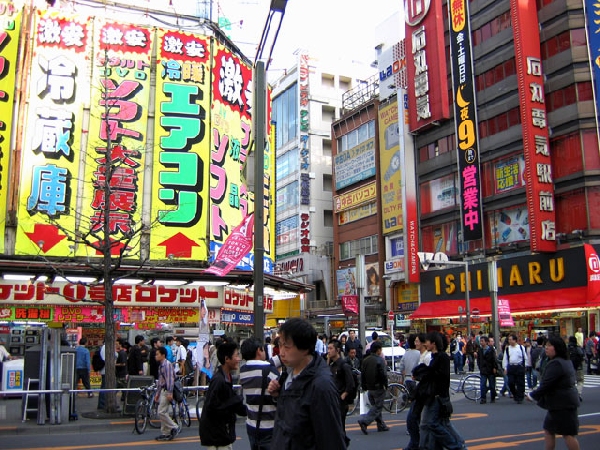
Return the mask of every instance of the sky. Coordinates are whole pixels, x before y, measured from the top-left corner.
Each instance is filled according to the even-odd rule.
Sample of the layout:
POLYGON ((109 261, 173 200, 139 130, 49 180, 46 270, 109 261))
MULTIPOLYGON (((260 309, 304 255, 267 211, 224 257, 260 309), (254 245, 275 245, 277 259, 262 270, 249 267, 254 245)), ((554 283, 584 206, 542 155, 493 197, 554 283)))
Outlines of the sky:
MULTIPOLYGON (((295 51, 300 48, 306 48, 312 57, 360 61, 369 64, 375 60, 376 27, 402 8, 403 0, 288 0, 287 6, 282 25, 275 47, 269 72, 276 72, 293 66, 296 62, 295 51)), ((231 30, 227 32, 245 55, 253 59, 268 15, 270 0, 222 0, 213 4, 213 21, 217 21, 216 10, 231 21, 231 30)))

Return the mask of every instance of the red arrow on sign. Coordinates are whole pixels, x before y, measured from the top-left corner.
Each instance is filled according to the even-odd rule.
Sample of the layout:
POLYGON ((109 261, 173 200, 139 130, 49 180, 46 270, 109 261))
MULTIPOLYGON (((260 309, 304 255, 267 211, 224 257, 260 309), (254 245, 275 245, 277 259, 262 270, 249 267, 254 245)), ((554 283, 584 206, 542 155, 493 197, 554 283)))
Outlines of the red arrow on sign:
POLYGON ((38 246, 43 253, 45 253, 49 251, 60 242, 66 238, 66 235, 59 233, 59 229, 55 225, 47 224, 35 224, 33 232, 25 233, 33 243, 38 246))
POLYGON ((199 244, 185 236, 183 233, 180 232, 166 240, 158 244, 158 246, 165 246, 165 256, 172 255, 175 257, 188 258, 192 257, 192 247, 199 247, 199 244))
MULTIPOLYGON (((122 248, 126 245, 124 243, 117 240, 110 239, 110 252, 111 256, 119 256, 121 252, 122 248)), ((103 243, 101 241, 97 241, 97 242, 92 244, 91 246, 96 249, 96 255, 103 255, 103 253, 100 248, 103 243)))

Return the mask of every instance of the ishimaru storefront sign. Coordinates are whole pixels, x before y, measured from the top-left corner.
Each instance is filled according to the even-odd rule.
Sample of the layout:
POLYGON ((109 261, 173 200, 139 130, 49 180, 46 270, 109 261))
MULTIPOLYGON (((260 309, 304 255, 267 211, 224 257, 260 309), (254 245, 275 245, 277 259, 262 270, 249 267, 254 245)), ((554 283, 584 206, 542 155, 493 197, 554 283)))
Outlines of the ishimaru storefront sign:
MULTIPOLYGON (((512 313, 598 307, 600 303, 600 295, 590 295, 594 290, 594 277, 589 275, 589 260, 597 261, 588 255, 599 252, 593 246, 586 244, 583 246, 562 250, 552 254, 537 254, 497 260, 497 269, 498 297, 509 300, 512 313)), ((459 306, 465 307, 465 272, 463 267, 454 267, 449 269, 439 270, 429 270, 421 273, 420 295, 422 302, 412 318, 443 317, 456 316, 459 306)), ((481 315, 489 315, 491 311, 491 303, 489 293, 488 262, 469 265, 469 287, 471 308, 479 308, 481 315)))

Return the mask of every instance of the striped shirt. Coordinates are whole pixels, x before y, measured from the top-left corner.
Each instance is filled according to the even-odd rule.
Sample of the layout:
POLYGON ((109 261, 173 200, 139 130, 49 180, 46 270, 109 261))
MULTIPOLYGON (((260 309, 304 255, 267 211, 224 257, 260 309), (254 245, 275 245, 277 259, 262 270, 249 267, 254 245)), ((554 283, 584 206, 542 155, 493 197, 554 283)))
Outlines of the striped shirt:
POLYGON ((263 368, 269 368, 267 375, 269 379, 265 386, 265 393, 263 397, 263 405, 260 424, 260 430, 272 430, 274 426, 274 422, 276 406, 267 389, 269 381, 279 379, 279 372, 272 365, 265 361, 257 360, 249 360, 245 365, 240 368, 240 383, 243 389, 244 400, 247 407, 247 417, 246 424, 255 429, 256 427, 261 399, 261 394, 263 383, 263 368))
POLYGON ((159 367, 159 373, 157 389, 159 393, 164 389, 168 393, 172 393, 174 385, 175 377, 174 370, 172 364, 166 359, 161 362, 161 364, 159 367))

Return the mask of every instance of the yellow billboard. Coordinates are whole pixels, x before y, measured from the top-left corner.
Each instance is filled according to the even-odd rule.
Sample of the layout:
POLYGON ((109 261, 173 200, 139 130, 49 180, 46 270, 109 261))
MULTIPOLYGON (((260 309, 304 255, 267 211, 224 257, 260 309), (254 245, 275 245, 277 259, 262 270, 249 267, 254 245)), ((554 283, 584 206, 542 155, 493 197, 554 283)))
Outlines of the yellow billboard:
POLYGON ((381 171, 380 186, 382 210, 382 230, 385 235, 403 229, 402 194, 401 160, 400 147, 400 141, 397 100, 395 99, 379 109, 379 126, 380 148, 379 154, 381 171))
MULTIPOLYGON (((244 165, 250 151, 253 138, 251 134, 252 124, 251 108, 252 94, 252 71, 250 66, 218 42, 214 42, 212 75, 213 81, 212 89, 211 132, 212 144, 210 174, 210 221, 209 230, 211 258, 218 259, 218 253, 223 244, 234 228, 241 224, 244 219, 254 211, 253 193, 249 191, 243 175, 244 165)), ((274 265, 274 222, 275 217, 273 197, 274 189, 274 162, 272 147, 269 140, 266 145, 264 162, 265 170, 265 197, 262 202, 265 212, 265 249, 265 271, 272 273, 274 265)), ((250 254, 241 260, 237 267, 244 270, 252 270, 254 263, 250 254)))
MULTIPOLYGON (((81 232, 94 245, 103 238, 107 226, 110 237, 114 241, 113 254, 139 255, 141 216, 143 197, 145 156, 148 151, 147 135, 150 92, 151 55, 155 31, 137 25, 98 20, 95 29, 91 92, 90 119, 83 189, 83 202, 81 210, 81 232), (104 213, 108 208, 109 214, 107 224, 104 223, 104 213), (106 197, 107 184, 110 189, 106 197)), ((90 255, 91 249, 83 246, 77 249, 77 255, 90 255)))
MULTIPOLYGON (((8 180, 9 157, 11 152, 11 138, 13 118, 14 95, 16 91, 15 80, 19 39, 21 29, 22 9, 16 10, 12 3, 0 2, 0 236, 4 236, 6 217, 7 198, 10 191, 8 180)), ((0 239, 0 253, 4 253, 4 239, 0 239)))
POLYGON ((63 15, 57 11, 43 12, 37 10, 33 24, 33 51, 29 82, 28 111, 24 133, 18 213, 18 224, 14 254, 25 255, 69 256, 75 250, 66 235, 75 233, 77 185, 79 178, 79 166, 82 155, 80 137, 83 124, 82 115, 84 105, 89 103, 89 53, 91 41, 92 26, 87 17, 63 15))
POLYGON ((210 42, 208 38, 180 31, 157 30, 156 97, 154 138, 152 199, 152 224, 150 236, 151 246, 150 250, 151 258, 156 260, 172 258, 206 261, 208 256, 207 228, 209 213, 208 204, 211 148, 210 143, 210 42))

